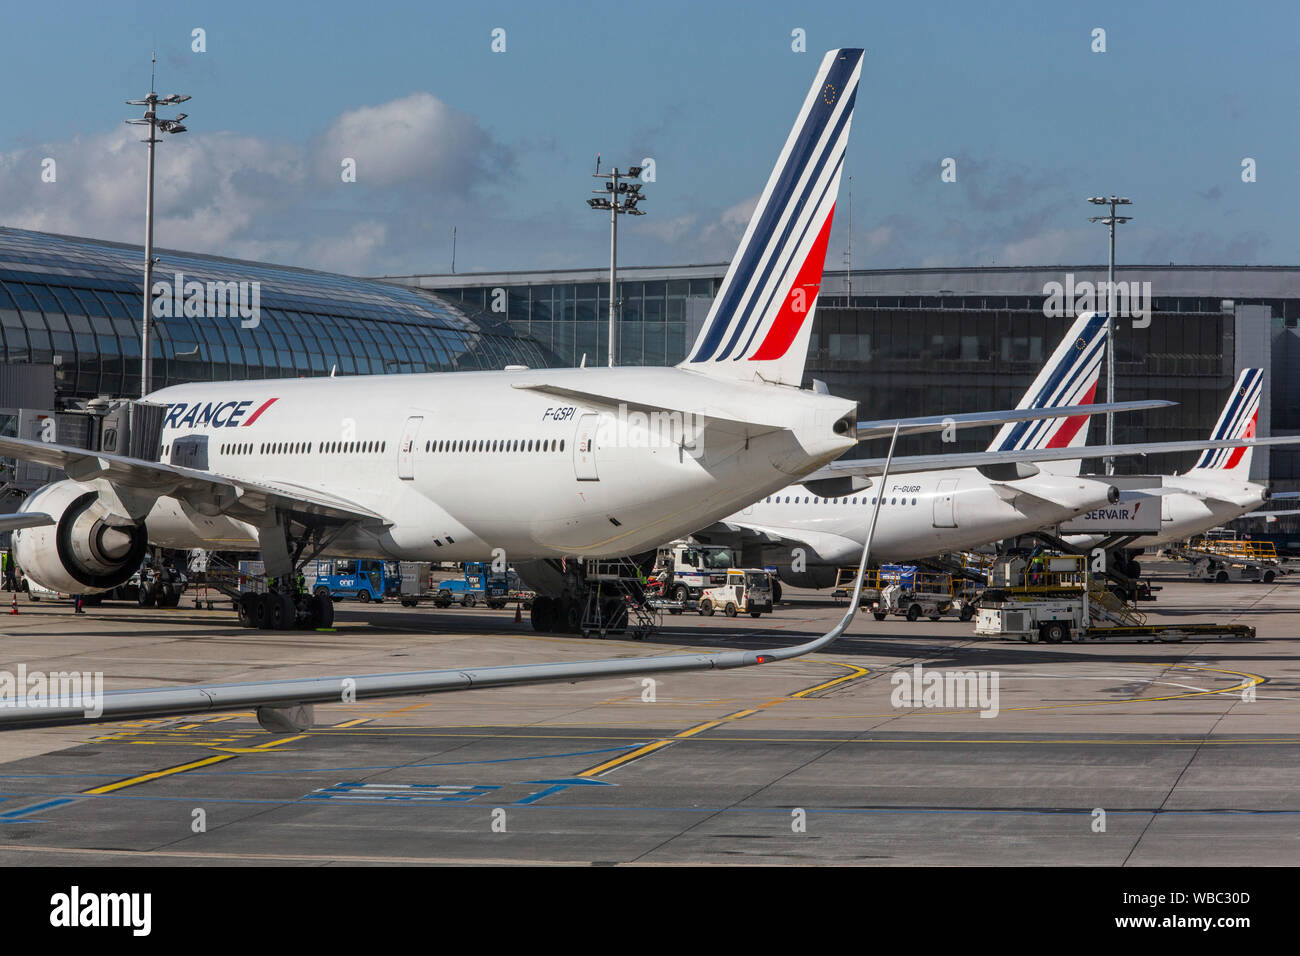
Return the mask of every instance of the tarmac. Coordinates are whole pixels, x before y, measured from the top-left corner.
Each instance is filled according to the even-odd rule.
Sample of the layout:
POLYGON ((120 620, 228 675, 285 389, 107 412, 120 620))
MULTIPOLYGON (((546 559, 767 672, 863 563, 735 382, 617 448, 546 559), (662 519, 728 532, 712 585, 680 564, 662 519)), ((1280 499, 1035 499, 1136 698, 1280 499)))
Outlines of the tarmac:
MULTIPOLYGON (((749 669, 483 690, 316 707, 317 726, 301 733, 267 734, 249 712, 0 733, 0 865, 583 864, 1296 865, 1300 858, 1300 573, 1267 585, 1190 583, 1173 564, 1158 564, 1159 601, 1142 607, 1151 621, 1241 623, 1258 628, 1255 641, 1193 644, 1024 644, 977 639, 969 622, 859 618, 828 653, 749 669), (918 693, 959 672, 939 700, 918 693), (951 696, 962 687, 984 691, 963 700, 951 696)), ((647 642, 536 634, 509 611, 340 603, 332 632, 241 630, 229 608, 160 610, 108 603, 74 616, 70 602, 26 601, 0 623, 0 670, 102 672, 107 689, 644 655, 705 649, 785 647, 826 631, 845 610, 826 593, 787 590, 787 601, 762 619, 669 615, 647 642)))

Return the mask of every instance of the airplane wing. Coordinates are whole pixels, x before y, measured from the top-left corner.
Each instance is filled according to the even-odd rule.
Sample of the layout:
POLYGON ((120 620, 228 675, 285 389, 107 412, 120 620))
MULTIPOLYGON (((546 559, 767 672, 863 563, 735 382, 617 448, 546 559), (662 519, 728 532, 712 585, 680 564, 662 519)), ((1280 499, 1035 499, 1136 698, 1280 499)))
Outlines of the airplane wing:
MULTIPOLYGON (((1105 457, 1115 457, 1193 451, 1215 448, 1300 444, 1300 436, 1282 436, 1268 438, 1203 440, 1155 443, 1142 443, 1038 449, 896 457, 893 463, 896 470, 907 473, 969 467, 979 468, 1023 463, 1105 457)), ((829 464, 805 478, 803 482, 855 476, 869 477, 881 474, 884 459, 843 459, 829 464)), ((1017 477, 1030 477, 1031 471, 1017 477)))
POLYGON ((51 525, 56 523, 53 517, 47 514, 32 512, 34 513, 20 513, 0 516, 0 532, 7 532, 27 528, 51 525))
MULTIPOLYGON (((857 425, 859 441, 887 437, 895 426, 899 427, 901 436, 943 431, 950 428, 963 429, 1026 421, 1132 411, 1169 407, 1177 403, 1163 400, 1146 400, 1142 401, 1017 409, 884 420, 860 421, 857 425)), ((905 458, 899 458, 900 467, 905 458)))
POLYGON ((1279 517, 1300 514, 1300 509, 1289 509, 1285 510, 1263 510, 1251 512, 1238 517, 1242 519, 1255 518, 1264 518, 1268 521, 1272 521, 1279 517))
POLYGON ((71 479, 79 481, 106 479, 115 486, 154 496, 171 496, 184 500, 202 513, 219 513, 254 521, 269 510, 282 509, 297 513, 350 521, 383 522, 382 516, 353 502, 323 492, 286 483, 258 482, 232 478, 192 468, 133 458, 51 443, 0 436, 0 456, 25 460, 64 470, 71 479))

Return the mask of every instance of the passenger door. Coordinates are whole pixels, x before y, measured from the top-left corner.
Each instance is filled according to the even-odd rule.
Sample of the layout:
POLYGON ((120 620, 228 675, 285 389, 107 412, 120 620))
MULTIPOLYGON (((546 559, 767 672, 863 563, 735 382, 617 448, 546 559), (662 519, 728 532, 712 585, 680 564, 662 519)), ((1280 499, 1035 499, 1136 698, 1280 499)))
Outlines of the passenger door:
POLYGON ((954 528, 958 526, 955 516, 955 491, 959 479, 942 479, 938 482, 933 505, 933 526, 937 528, 954 528))
POLYGON ((599 415, 595 413, 584 413, 579 416, 574 442, 573 459, 575 478, 580 481, 592 481, 599 480, 596 459, 596 437, 599 415))
POLYGON ((398 451, 398 478, 406 480, 414 479, 414 455, 417 436, 423 420, 423 416, 409 416, 406 421, 398 451))

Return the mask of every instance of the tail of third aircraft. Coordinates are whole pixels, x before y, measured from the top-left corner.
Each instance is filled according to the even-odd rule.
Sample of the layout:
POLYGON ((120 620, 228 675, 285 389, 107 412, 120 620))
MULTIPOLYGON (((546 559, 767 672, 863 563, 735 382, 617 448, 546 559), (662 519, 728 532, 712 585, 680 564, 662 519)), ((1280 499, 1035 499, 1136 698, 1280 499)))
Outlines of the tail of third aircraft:
MULTIPOLYGON (((1105 344, 1106 319, 1104 313, 1085 313, 1076 320, 1019 403, 1016 408, 1036 408, 1090 404, 1094 401, 1105 344)), ((1089 416, 1076 416, 1005 424, 987 450, 1002 451, 1070 447, 1081 447, 1086 444, 1089 416)), ((1067 461, 1037 463, 1042 471, 1055 474, 1078 475, 1082 459, 1072 459, 1067 461)))
MULTIPOLYGON (((1258 413, 1262 393, 1263 373, 1262 368, 1245 368, 1240 374, 1211 435, 1214 440, 1256 437, 1258 413)), ((1248 447, 1204 450, 1194 469, 1227 471, 1248 479, 1253 449, 1248 447)))
POLYGON ((731 380, 776 382, 796 386, 801 385, 813 315, 820 287, 864 52, 858 48, 828 51, 758 203, 697 340, 680 368, 731 380))

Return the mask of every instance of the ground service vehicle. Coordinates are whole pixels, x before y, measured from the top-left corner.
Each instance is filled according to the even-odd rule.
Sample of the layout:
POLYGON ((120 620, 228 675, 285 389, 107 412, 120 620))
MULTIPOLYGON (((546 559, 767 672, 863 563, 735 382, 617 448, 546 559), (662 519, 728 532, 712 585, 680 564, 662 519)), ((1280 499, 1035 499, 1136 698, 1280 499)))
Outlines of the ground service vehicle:
POLYGON ((445 608, 456 602, 465 607, 473 607, 482 602, 493 608, 505 607, 510 591, 509 575, 505 572, 494 572, 489 565, 483 562, 465 562, 461 577, 443 580, 431 586, 437 606, 445 608))
POLYGON ((1086 555, 1050 556, 1031 569, 1022 556, 997 561, 990 588, 983 594, 976 620, 976 635, 1035 642, 1058 643, 1069 640, 1123 642, 1241 640, 1255 638, 1255 628, 1242 625, 1192 624, 1149 625, 1144 614, 1124 603, 1102 585, 1090 579, 1086 555))
POLYGON ((771 576, 763 569, 732 569, 726 572, 726 582, 723 586, 706 589, 700 599, 699 610, 702 615, 711 616, 716 609, 722 609, 730 618, 746 612, 756 618, 772 611, 772 599, 771 576))
POLYGON ((381 601, 388 595, 399 591, 400 580, 392 563, 380 560, 352 559, 322 559, 317 562, 316 577, 313 593, 318 594, 327 593, 335 600, 354 598, 362 602, 381 601))
POLYGON ((952 576, 945 572, 923 571, 914 566, 884 565, 879 570, 880 598, 871 605, 873 616, 878 620, 883 620, 889 615, 903 616, 913 622, 924 616, 935 622, 948 613, 957 613, 962 621, 970 620, 974 612, 974 607, 955 595, 952 576))
POLYGON ((683 540, 678 540, 659 548, 652 576, 658 576, 665 570, 669 572, 669 580, 661 595, 664 599, 684 604, 698 601, 705 589, 726 585, 727 573, 733 562, 731 548, 708 545, 702 545, 683 540))

